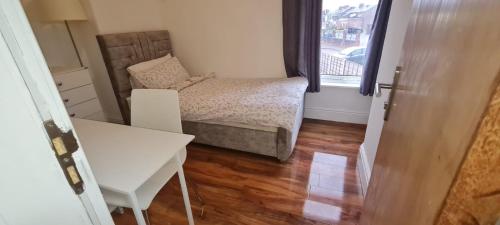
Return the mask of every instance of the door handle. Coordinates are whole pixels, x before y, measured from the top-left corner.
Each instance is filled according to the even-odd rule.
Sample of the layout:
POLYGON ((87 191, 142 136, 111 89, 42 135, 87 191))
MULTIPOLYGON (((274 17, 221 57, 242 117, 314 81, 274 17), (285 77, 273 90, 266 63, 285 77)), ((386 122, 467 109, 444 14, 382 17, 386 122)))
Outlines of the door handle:
MULTIPOLYGON (((385 86, 385 89, 386 88, 391 90, 390 93, 388 100, 384 105, 385 112, 384 115, 384 121, 388 121, 391 110, 393 107, 393 103, 394 97, 399 81, 400 76, 402 71, 402 67, 401 66, 397 66, 395 70, 395 72, 392 85, 385 86)), ((380 88, 384 88, 384 87, 383 87, 379 85, 380 88)))
POLYGON ((402 67, 398 66, 396 68, 392 84, 382 83, 378 83, 378 81, 375 85, 375 96, 379 98, 382 94, 382 89, 387 89, 391 90, 389 96, 388 101, 384 103, 385 114, 384 115, 384 120, 387 121, 391 110, 392 108, 392 103, 397 85, 399 81, 399 78, 401 73, 402 67))
POLYGON ((391 84, 384 83, 380 83, 376 82, 375 87, 375 93, 376 97, 380 97, 382 94, 381 89, 392 89, 393 85, 391 84))

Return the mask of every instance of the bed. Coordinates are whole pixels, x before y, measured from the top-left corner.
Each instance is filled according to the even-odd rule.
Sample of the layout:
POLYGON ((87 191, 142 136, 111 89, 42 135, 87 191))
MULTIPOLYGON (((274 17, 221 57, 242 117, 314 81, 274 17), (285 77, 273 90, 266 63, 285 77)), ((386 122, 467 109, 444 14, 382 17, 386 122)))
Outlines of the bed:
MULTIPOLYGON (((304 107, 304 94, 308 82, 302 78, 278 79, 228 79, 208 77, 198 80, 191 85, 179 91, 183 131, 196 137, 194 141, 198 143, 248 152, 274 157, 285 162, 293 152, 303 117, 304 107)), ((173 53, 168 30, 98 35, 97 38, 110 79, 125 123, 130 124, 130 108, 128 102, 132 89, 127 68, 132 65, 161 57, 173 53)))

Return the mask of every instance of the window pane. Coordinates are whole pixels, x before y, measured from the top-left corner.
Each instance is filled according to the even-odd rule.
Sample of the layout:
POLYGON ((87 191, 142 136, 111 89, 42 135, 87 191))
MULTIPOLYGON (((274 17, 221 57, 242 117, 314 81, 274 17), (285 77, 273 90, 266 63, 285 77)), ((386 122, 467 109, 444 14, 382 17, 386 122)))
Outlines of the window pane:
POLYGON ((369 38, 371 29, 376 12, 378 0, 323 0, 322 28, 321 41, 321 52, 320 65, 321 83, 360 84, 363 66, 365 62, 365 51, 369 38))

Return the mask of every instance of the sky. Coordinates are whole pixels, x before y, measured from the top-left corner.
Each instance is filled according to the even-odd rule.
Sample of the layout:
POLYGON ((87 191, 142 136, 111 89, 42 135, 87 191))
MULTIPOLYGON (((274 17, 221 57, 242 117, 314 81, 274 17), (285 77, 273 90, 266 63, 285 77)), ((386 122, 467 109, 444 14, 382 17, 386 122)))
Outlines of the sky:
POLYGON ((361 3, 372 5, 374 5, 378 3, 378 0, 323 0, 323 9, 327 9, 334 10, 338 9, 341 6, 346 5, 357 6, 361 3))

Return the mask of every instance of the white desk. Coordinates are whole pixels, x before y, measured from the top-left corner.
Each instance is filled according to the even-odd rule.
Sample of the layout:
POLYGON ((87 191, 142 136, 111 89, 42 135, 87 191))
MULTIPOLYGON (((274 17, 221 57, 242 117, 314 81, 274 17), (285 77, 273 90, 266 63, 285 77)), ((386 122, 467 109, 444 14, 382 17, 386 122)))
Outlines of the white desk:
POLYGON ((160 190, 170 177, 166 178, 161 182, 149 182, 154 174, 158 174, 170 159, 177 159, 177 172, 179 176, 189 223, 194 224, 182 167, 182 163, 179 153, 189 143, 193 140, 195 136, 140 128, 80 119, 73 119, 72 121, 77 135, 81 143, 100 188, 119 194, 123 194, 127 196, 139 225, 146 225, 141 209, 145 205, 137 199, 152 200, 156 192, 149 192, 149 197, 145 189, 160 190))

